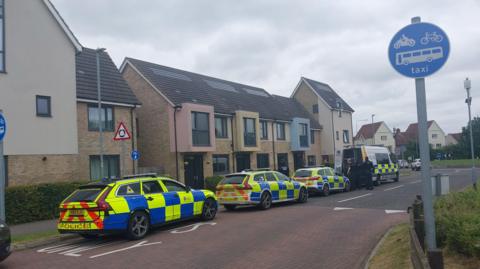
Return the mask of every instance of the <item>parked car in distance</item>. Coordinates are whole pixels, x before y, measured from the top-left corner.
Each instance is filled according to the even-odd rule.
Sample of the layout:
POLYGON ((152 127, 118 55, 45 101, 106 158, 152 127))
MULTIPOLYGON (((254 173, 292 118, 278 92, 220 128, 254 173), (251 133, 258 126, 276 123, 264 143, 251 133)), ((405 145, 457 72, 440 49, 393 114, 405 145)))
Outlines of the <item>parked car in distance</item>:
POLYGON ((421 170, 421 160, 419 159, 415 159, 411 164, 411 169, 417 171, 421 170))
POLYGON ((154 174, 129 176, 123 179, 111 182, 96 182, 81 186, 63 201, 60 205, 60 216, 57 228, 60 233, 75 233, 87 238, 110 233, 125 233, 128 238, 133 240, 140 239, 146 236, 152 226, 159 226, 167 223, 196 218, 209 221, 215 217, 217 210, 217 202, 214 192, 207 190, 193 190, 181 183, 166 177, 159 177, 154 174))
POLYGON ((399 168, 409 168, 410 166, 408 162, 408 161, 401 159, 400 160, 399 158, 398 163, 399 168))
POLYGON ((240 205, 255 205, 264 210, 270 208, 273 203, 288 201, 296 201, 300 203, 307 202, 308 196, 308 192, 305 184, 296 181, 279 172, 267 170, 261 171, 247 171, 226 175, 224 179, 216 186, 216 195, 220 204, 224 206, 227 210, 233 210, 240 205))
POLYGON ((312 167, 310 168, 304 168, 296 170, 294 175, 294 179, 298 181, 306 184, 309 192, 314 193, 319 193, 324 196, 328 196, 331 192, 336 191, 350 191, 350 183, 349 179, 345 176, 335 174, 333 169, 329 167, 312 167))
POLYGON ((10 255, 11 251, 11 237, 10 230, 8 226, 4 221, 0 220, 0 262, 4 260, 10 255))

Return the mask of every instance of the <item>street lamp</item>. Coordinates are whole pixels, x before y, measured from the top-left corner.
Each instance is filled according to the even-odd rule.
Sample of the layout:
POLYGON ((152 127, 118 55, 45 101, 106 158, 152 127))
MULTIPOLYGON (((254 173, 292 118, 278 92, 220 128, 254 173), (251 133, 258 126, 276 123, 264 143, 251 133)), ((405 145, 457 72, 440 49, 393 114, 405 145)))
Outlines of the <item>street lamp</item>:
POLYGON ((372 145, 375 145, 375 136, 374 131, 374 127, 373 123, 374 125, 374 120, 375 114, 373 114, 371 115, 372 121, 372 126, 371 124, 372 134, 372 138, 373 142, 372 145))
POLYGON ((471 107, 472 97, 470 96, 471 82, 467 77, 464 82, 464 88, 466 89, 467 93, 467 97, 465 101, 467 103, 469 116, 470 141, 471 151, 472 165, 471 176, 474 189, 476 189, 475 165, 474 153, 473 134, 473 128, 471 118, 471 107))
POLYGON ((95 50, 96 54, 96 58, 97 80, 97 89, 98 105, 98 109, 99 131, 99 139, 100 171, 100 179, 103 179, 104 175, 103 173, 104 171, 104 159, 103 138, 102 113, 101 98, 101 82, 100 61, 100 54, 104 52, 107 49, 103 48, 99 48, 95 50))

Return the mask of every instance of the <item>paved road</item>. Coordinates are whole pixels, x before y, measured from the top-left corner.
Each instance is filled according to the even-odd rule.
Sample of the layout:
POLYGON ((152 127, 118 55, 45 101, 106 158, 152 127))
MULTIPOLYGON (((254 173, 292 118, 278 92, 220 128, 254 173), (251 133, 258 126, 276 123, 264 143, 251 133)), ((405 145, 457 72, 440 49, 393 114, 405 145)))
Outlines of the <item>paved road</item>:
MULTIPOLYGON (((142 241, 127 241, 120 237, 111 237, 93 240, 76 239, 49 245, 35 249, 16 252, 3 263, 0 268, 98 268, 156 268, 161 267, 184 268, 362 268, 370 252, 384 233, 393 225, 407 220, 407 214, 403 212, 413 200, 416 194, 421 194, 421 185, 418 172, 414 172, 410 176, 401 178, 400 182, 383 184, 372 191, 359 190, 348 193, 333 194, 328 197, 311 197, 306 205, 293 203, 278 205, 267 211, 259 211, 253 208, 242 208, 233 212, 221 210, 213 222, 190 222, 158 229, 142 241)), ((463 169, 457 170, 451 169, 440 172, 450 174, 452 189, 457 190, 469 184, 468 170, 463 169)))

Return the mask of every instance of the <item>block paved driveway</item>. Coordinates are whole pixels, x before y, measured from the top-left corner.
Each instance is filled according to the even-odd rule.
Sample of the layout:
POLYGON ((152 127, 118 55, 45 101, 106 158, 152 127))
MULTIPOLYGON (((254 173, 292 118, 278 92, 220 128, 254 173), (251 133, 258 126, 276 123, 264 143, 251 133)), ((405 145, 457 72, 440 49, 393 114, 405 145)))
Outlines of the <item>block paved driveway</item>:
MULTIPOLYGON (((0 264, 1 268, 150 268, 362 268, 370 253, 384 233, 395 224, 409 220, 405 211, 417 194, 421 194, 420 173, 414 172, 410 176, 401 178, 400 182, 383 184, 372 191, 358 190, 352 192, 333 194, 327 197, 311 197, 306 204, 289 203, 276 205, 268 211, 260 211, 254 208, 243 208, 230 212, 221 209, 216 219, 210 222, 198 222, 192 221, 155 230, 143 240, 129 242, 121 237, 107 237, 93 240, 75 239, 59 242, 33 249, 15 252, 6 260, 0 264)), ((458 190, 470 184, 468 169, 448 169, 439 172, 450 174, 452 190, 458 190)))

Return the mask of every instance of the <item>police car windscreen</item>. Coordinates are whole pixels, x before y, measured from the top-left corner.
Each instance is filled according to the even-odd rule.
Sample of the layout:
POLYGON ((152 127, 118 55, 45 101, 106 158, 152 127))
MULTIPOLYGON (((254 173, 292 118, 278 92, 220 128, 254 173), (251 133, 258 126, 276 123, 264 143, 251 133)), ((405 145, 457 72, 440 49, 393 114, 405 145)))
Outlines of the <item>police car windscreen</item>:
POLYGON ((76 190, 65 202, 65 203, 76 202, 92 202, 96 199, 103 189, 104 188, 94 188, 90 189, 84 189, 76 190))
POLYGON ((312 171, 308 170, 297 170, 295 173, 294 177, 310 177, 312 175, 312 171))
POLYGON ((244 175, 229 175, 231 176, 226 176, 225 179, 223 179, 221 183, 224 184, 242 184, 246 176, 244 175))

